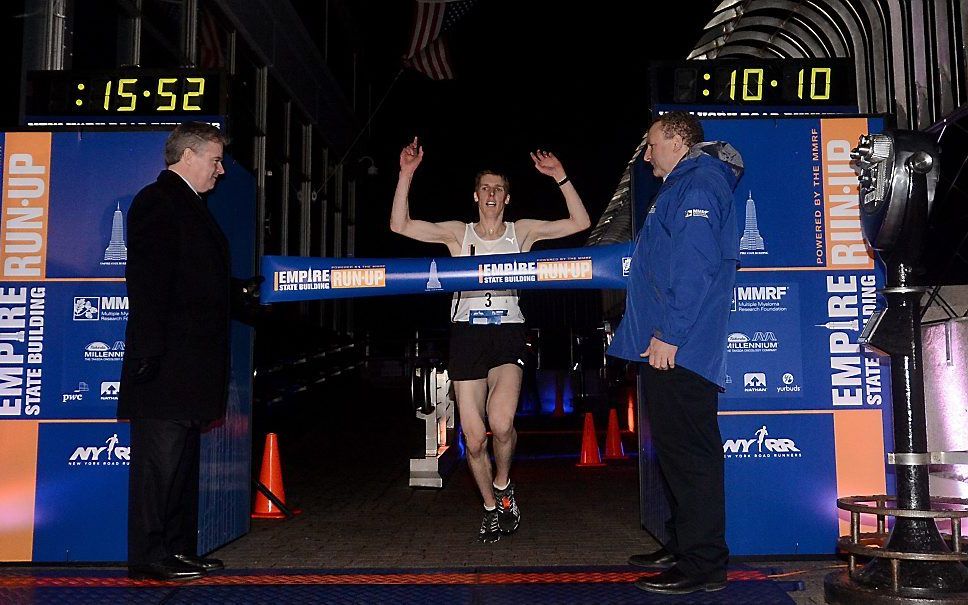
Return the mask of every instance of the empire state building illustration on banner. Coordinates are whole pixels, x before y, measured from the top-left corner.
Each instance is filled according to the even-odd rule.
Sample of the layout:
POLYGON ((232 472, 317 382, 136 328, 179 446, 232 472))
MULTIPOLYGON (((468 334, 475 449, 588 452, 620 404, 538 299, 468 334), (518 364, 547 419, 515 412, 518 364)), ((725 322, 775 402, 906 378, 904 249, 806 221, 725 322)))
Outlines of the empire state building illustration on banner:
POLYGON ((746 201, 745 222, 744 231, 740 241, 740 253, 765 253, 765 243, 763 238, 760 234, 758 227, 755 203, 750 190, 748 201, 746 201))
POLYGON ((120 209, 120 202, 117 207, 113 215, 113 218, 110 242, 105 250, 102 264, 118 265, 126 263, 127 257, 127 251, 124 239, 124 220, 123 215, 120 209))

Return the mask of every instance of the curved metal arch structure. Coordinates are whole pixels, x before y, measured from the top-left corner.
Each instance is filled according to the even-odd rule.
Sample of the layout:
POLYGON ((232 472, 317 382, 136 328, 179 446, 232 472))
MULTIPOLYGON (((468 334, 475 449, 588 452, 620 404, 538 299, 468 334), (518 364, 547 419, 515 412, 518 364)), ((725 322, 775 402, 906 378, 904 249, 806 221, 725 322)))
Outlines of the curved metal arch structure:
POLYGON ((763 58, 810 58, 847 57, 855 60, 859 107, 862 112, 895 114, 899 126, 911 129, 925 128, 968 101, 968 0, 726 0, 717 6, 702 35, 687 58, 699 60, 730 56, 749 56, 763 58))

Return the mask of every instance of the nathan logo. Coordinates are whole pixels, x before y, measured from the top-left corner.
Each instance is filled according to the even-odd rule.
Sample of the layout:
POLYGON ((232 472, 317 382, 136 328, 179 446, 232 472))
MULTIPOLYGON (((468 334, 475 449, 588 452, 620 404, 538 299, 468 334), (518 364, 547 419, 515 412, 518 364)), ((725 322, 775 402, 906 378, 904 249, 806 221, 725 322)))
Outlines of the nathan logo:
POLYGON ((744 391, 749 393, 752 392, 766 392, 767 388, 767 381, 766 374, 762 372, 750 372, 744 374, 744 391))
POLYGON ((631 261, 632 261, 631 257, 622 257, 622 271, 623 277, 628 277, 630 273, 631 267, 631 261))
POLYGON ((82 402, 84 399, 84 394, 89 391, 89 385, 85 382, 81 381, 75 389, 71 392, 62 394, 62 403, 69 403, 82 402))
POLYGON ((762 425, 754 434, 753 438, 728 439, 723 442, 724 458, 801 458, 802 454, 796 443, 792 438, 771 436, 766 425, 762 425))
POLYGON ((120 381, 102 381, 100 384, 100 400, 117 400, 120 387, 120 381))
POLYGON ((125 345, 123 341, 117 341, 112 345, 99 341, 94 341, 85 346, 84 355, 84 361, 119 361, 123 360, 125 345))
POLYGON ((126 321, 128 317, 128 308, 129 304, 127 296, 107 296, 105 297, 74 297, 73 316, 73 321, 126 321))
POLYGON ((776 352, 779 348, 779 342, 773 331, 756 331, 752 337, 742 332, 734 332, 728 335, 727 340, 727 348, 728 352, 776 352))
POLYGON ((689 209, 685 211, 685 218, 703 218, 708 220, 710 211, 707 209, 689 209))
POLYGON ((120 446, 117 432, 104 441, 104 445, 92 446, 78 446, 71 455, 68 462, 68 466, 128 466, 130 458, 130 446, 120 446))

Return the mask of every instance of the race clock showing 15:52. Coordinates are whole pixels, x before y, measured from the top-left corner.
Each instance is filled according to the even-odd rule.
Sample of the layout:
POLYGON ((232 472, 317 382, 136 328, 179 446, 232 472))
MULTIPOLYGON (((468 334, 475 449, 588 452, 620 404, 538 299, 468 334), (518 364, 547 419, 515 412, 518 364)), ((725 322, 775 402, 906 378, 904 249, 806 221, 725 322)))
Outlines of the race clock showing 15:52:
POLYGON ((763 60, 722 59, 698 60, 652 65, 652 91, 654 102, 661 105, 749 105, 772 106, 857 106, 855 73, 852 59, 785 59, 763 60))
POLYGON ((222 75, 218 72, 193 70, 148 70, 136 68, 125 68, 110 72, 28 71, 23 113, 28 116, 113 115, 219 115, 224 113, 224 104, 222 75))

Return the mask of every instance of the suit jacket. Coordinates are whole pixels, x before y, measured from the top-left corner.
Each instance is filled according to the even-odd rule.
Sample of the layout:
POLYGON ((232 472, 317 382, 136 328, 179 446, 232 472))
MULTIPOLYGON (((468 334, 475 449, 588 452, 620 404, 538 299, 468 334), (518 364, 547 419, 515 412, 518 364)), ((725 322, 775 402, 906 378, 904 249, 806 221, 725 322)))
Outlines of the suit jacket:
POLYGON ((118 410, 118 418, 148 418, 211 421, 223 416, 228 391, 231 281, 228 242, 203 201, 178 174, 165 169, 155 182, 145 187, 136 195, 128 213, 128 256, 125 273, 129 304, 125 354, 122 371, 118 410), (158 362, 158 373, 146 380, 133 377, 140 360, 155 357, 158 362))

